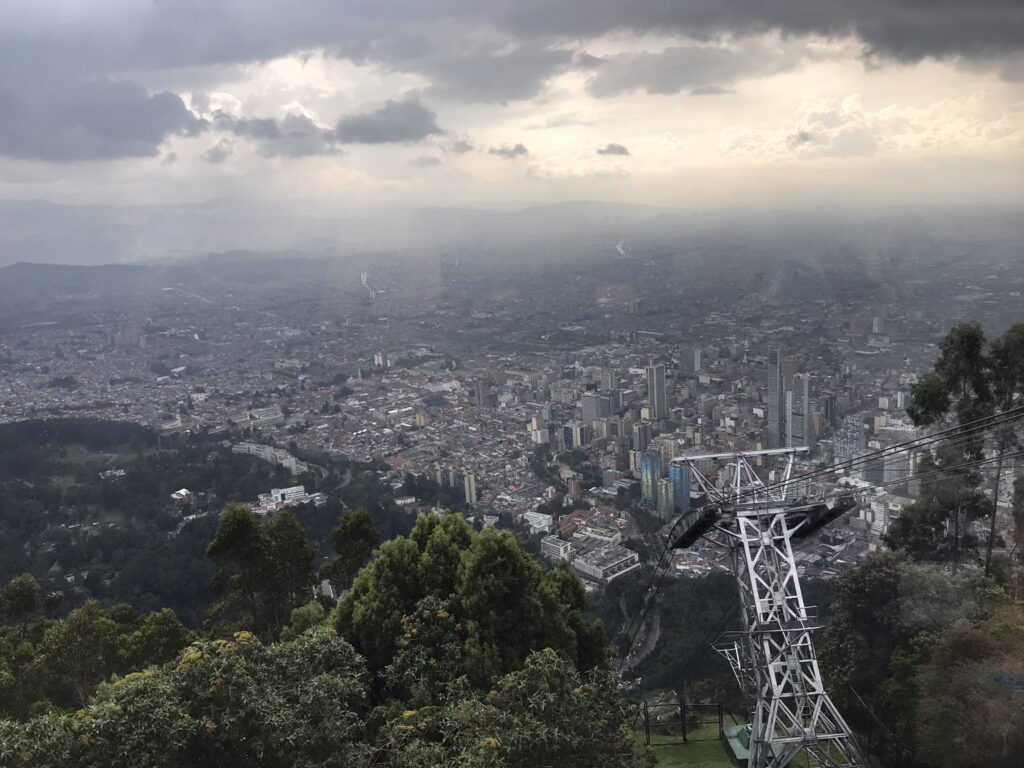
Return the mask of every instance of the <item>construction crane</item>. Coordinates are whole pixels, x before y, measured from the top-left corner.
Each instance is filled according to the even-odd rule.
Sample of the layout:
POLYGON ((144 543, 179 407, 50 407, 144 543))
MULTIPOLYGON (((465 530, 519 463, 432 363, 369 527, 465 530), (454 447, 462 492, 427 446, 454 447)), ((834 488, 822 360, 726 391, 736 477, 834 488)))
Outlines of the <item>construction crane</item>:
POLYGON ((725 636, 714 647, 727 658, 751 709, 748 747, 750 768, 783 768, 801 753, 811 764, 825 768, 852 768, 866 765, 850 729, 825 690, 811 635, 819 627, 805 605, 791 541, 809 535, 853 508, 856 500, 850 495, 837 495, 818 500, 796 492, 791 478, 794 459, 805 447, 676 457, 671 463, 681 465, 686 477, 708 500, 698 508, 685 511, 672 528, 670 542, 671 549, 687 548, 714 529, 722 533, 721 541, 729 550, 738 585, 744 630, 725 636), (766 486, 749 462, 762 457, 787 458, 782 480, 766 486), (708 463, 719 463, 728 482, 715 485, 700 468, 708 463))

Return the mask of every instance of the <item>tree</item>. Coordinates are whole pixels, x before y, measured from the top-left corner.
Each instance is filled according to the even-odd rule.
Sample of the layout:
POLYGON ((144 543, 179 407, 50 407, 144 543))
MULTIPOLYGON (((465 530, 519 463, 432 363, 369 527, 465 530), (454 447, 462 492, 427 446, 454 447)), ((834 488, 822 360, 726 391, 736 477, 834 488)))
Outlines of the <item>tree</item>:
POLYGON ((207 550, 208 556, 222 567, 214 578, 214 591, 222 595, 222 599, 211 613, 214 618, 233 618, 268 641, 275 638, 287 622, 292 609, 304 603, 310 594, 313 582, 313 550, 296 518, 287 511, 279 512, 266 521, 257 521, 247 506, 230 503, 222 512, 218 530, 207 550))
POLYGON ((870 748, 892 766, 928 765, 921 754, 917 737, 917 711, 923 699, 918 676, 937 638, 958 620, 975 621, 983 615, 990 598, 990 584, 976 571, 950 575, 933 566, 918 564, 897 553, 878 551, 870 553, 862 562, 833 581, 833 616, 827 627, 819 651, 828 689, 855 729, 868 737, 870 748))
MULTIPOLYGON (((472 684, 483 687, 508 671, 519 669, 529 652, 551 645, 582 669, 605 665, 607 644, 600 623, 584 619, 586 598, 578 577, 564 569, 545 574, 507 531, 474 532, 459 515, 421 517, 408 539, 400 537, 381 545, 374 559, 357 576, 351 589, 332 614, 332 623, 367 659, 371 670, 381 673, 395 661, 408 631, 407 617, 427 615, 419 610, 426 600, 439 601, 455 622, 461 649, 457 664, 472 684)), ((432 657, 440 659, 448 652, 438 647, 432 657)))
POLYGON ((104 613, 96 601, 89 601, 82 607, 71 612, 67 619, 56 622, 47 628, 37 650, 36 666, 54 702, 61 705, 84 706, 100 682, 123 668, 123 659, 120 647, 118 625, 104 613))
MULTIPOLYGON (((912 388, 913 403, 907 411, 916 425, 928 425, 955 418, 962 425, 1006 411, 1013 407, 1024 390, 1024 323, 1017 323, 986 349, 986 338, 980 326, 972 322, 955 326, 943 340, 933 371, 922 377, 912 388)), ((998 500, 1004 452, 1016 439, 1014 430, 1006 424, 996 424, 994 428, 994 442, 997 453, 994 499, 998 500)), ((978 458, 983 454, 985 430, 976 430, 969 434, 956 436, 957 445, 964 458, 978 458)), ((989 534, 985 550, 985 574, 991 572, 992 556, 996 535, 997 511, 993 506, 989 534)))
POLYGON ((350 586, 356 574, 366 563, 379 543, 379 535, 374 525, 372 517, 366 509, 359 509, 343 516, 338 525, 332 532, 332 541, 337 556, 325 568, 325 575, 333 580, 342 588, 350 586))
POLYGON ((25 573, 10 581, 0 594, 0 605, 2 605, 4 615, 9 619, 21 625, 21 637, 25 638, 30 621, 38 615, 43 604, 43 597, 41 589, 35 578, 31 574, 25 573))
POLYGON ((181 622, 171 609, 166 608, 149 614, 139 622, 139 626, 125 638, 123 652, 129 668, 141 668, 149 665, 166 663, 177 657, 181 650, 193 640, 193 635, 181 622))
POLYGON ((366 695, 362 661, 349 645, 324 626, 289 641, 265 646, 249 633, 240 631, 231 640, 201 641, 189 646, 172 665, 150 668, 104 684, 93 702, 73 715, 50 715, 23 723, 0 721, 0 763, 17 768, 170 768, 177 766, 240 768, 255 765, 273 768, 355 768, 364 731, 361 714, 366 695))
POLYGON ((935 645, 920 673, 921 694, 917 724, 922 750, 931 764, 943 768, 1010 768, 1019 764, 1024 748, 1024 705, 1020 689, 1024 676, 1024 611, 1017 605, 998 610, 991 618, 974 625, 964 621, 955 623, 935 645))
POLYGON ((951 560, 955 569, 960 565, 963 551, 976 545, 975 537, 967 537, 969 523, 992 514, 992 504, 978 488, 981 476, 974 470, 962 468, 956 469, 963 461, 962 455, 948 449, 940 449, 937 458, 924 457, 918 467, 918 474, 928 479, 922 480, 922 492, 919 500, 907 506, 886 532, 885 539, 890 548, 904 552, 915 559, 928 561, 951 560))
POLYGON ((281 640, 292 640, 313 627, 323 624, 326 615, 322 604, 318 600, 314 600, 292 610, 290 624, 281 631, 281 640))
POLYGON ((582 675, 568 659, 549 648, 529 655, 521 669, 502 677, 485 697, 470 696, 453 699, 442 708, 429 707, 404 711, 390 723, 371 758, 373 764, 405 768, 451 765, 473 767, 495 766, 514 768, 648 768, 654 764, 653 756, 639 745, 629 725, 626 701, 616 692, 617 678, 607 669, 582 675))

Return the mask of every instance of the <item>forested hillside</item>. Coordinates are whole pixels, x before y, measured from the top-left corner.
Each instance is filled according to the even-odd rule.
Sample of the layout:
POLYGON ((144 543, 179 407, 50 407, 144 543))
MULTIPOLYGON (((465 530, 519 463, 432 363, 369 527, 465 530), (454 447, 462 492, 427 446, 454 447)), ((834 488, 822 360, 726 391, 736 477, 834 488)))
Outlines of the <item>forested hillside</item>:
POLYGON ((131 424, 85 418, 0 424, 0 584, 28 571, 48 590, 65 593, 65 610, 93 597, 109 605, 126 601, 142 612, 171 607, 188 626, 200 625, 213 599, 209 586, 215 568, 205 552, 217 529, 217 515, 226 502, 254 502, 260 493, 298 483, 329 496, 325 506, 303 505, 294 512, 321 556, 330 553, 330 534, 344 506, 367 508, 386 537, 408 532, 412 520, 390 502, 390 492, 368 467, 325 456, 325 471, 294 478, 284 468, 248 456, 233 454, 223 436, 187 435, 158 436, 155 431, 131 424), (174 504, 170 494, 184 487, 194 494, 187 504, 174 504))
MULTIPOLYGON (((325 599, 312 599, 314 550, 290 512, 260 522, 244 506, 227 507, 209 551, 220 566, 215 582, 219 598, 205 631, 191 633, 168 610, 141 616, 123 605, 107 610, 90 601, 63 619, 48 618, 45 596, 30 575, 17 578, 2 593, 7 624, 0 646, 0 703, 9 719, 0 721, 0 764, 7 766, 444 766, 644 766, 652 763, 628 727, 626 701, 619 696, 601 624, 585 617, 586 597, 580 580, 565 568, 543 571, 507 531, 476 532, 458 515, 421 517, 409 536, 388 540, 356 575, 350 592, 334 607, 325 599)), ((344 539, 334 567, 370 556, 363 540, 344 539)))

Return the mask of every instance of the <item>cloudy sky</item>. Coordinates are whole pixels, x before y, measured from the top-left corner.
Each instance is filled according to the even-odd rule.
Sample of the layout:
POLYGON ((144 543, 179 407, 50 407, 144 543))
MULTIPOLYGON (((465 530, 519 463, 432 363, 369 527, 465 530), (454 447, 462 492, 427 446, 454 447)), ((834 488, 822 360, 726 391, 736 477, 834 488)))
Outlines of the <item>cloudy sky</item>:
POLYGON ((1024 201, 1024 8, 1018 0, 246 0, 0 0, 0 198, 117 205, 222 201, 307 204, 325 209, 362 204, 454 205, 598 199, 688 207, 1012 202, 1024 201))

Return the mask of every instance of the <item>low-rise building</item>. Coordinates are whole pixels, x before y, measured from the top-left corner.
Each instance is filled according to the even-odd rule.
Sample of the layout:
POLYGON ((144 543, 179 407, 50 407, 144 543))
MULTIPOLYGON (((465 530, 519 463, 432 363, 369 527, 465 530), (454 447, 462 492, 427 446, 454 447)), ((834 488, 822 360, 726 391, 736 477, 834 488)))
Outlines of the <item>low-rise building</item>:
POLYGON ((541 548, 543 555, 553 560, 570 559, 573 551, 571 542, 565 540, 553 535, 545 536, 541 541, 541 548))
POLYGON ((641 567, 638 553, 616 544, 607 544, 575 556, 572 561, 573 568, 583 576, 600 582, 607 583, 618 577, 641 567))

